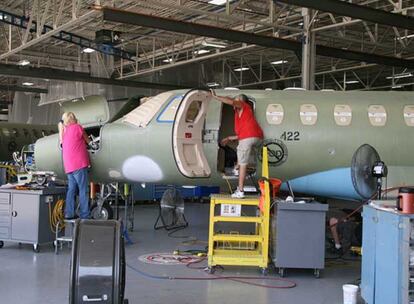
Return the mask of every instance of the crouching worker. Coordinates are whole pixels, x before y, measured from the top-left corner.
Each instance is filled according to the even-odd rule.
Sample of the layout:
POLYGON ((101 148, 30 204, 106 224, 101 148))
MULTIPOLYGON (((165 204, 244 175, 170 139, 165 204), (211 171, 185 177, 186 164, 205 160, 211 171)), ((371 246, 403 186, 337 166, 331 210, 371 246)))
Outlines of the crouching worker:
POLYGON ((75 202, 76 194, 79 193, 80 217, 82 219, 89 219, 88 183, 88 169, 90 165, 89 155, 87 149, 87 144, 89 144, 90 140, 81 125, 80 126, 73 112, 65 112, 58 126, 59 130, 59 139, 61 144, 62 150, 64 169, 68 179, 68 186, 65 205, 65 219, 71 219, 75 218, 75 202))
POLYGON ((211 93, 214 98, 221 102, 232 106, 234 110, 234 127, 235 135, 222 139, 221 143, 224 147, 230 141, 238 140, 237 153, 237 159, 239 167, 239 176, 238 187, 232 195, 233 198, 244 198, 244 183, 249 162, 251 155, 255 154, 256 146, 263 140, 263 132, 260 126, 254 116, 253 110, 249 103, 247 96, 243 94, 241 94, 233 98, 222 96, 217 96, 212 89, 211 93))

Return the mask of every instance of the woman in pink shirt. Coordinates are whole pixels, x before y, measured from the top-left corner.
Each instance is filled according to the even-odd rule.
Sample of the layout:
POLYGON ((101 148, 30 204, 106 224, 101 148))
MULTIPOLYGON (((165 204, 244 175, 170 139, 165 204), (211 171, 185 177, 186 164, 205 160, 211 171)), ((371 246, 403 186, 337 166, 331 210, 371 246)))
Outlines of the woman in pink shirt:
POLYGON ((59 136, 62 147, 64 169, 68 179, 68 188, 66 196, 65 209, 65 219, 73 219, 75 216, 75 198, 78 191, 79 194, 80 214, 80 218, 83 219, 89 218, 88 185, 88 167, 90 167, 89 155, 87 149, 87 144, 89 144, 90 140, 81 125, 79 125, 73 112, 65 112, 62 117, 62 121, 58 124, 59 130, 59 136))

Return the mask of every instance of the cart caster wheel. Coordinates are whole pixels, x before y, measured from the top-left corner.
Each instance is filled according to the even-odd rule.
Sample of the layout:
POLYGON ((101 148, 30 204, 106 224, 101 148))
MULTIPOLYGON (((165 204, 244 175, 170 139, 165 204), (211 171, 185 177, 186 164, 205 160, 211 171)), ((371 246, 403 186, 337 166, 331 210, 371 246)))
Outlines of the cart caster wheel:
POLYGON ((316 269, 315 268, 314 273, 315 278, 320 278, 320 269, 316 269))
POLYGON ((33 244, 33 251, 37 253, 41 252, 40 251, 39 245, 37 244, 33 244))
POLYGON ((214 265, 213 267, 208 267, 207 273, 208 272, 210 274, 214 274, 216 269, 215 269, 214 265))
POLYGON ((278 272, 280 277, 285 277, 286 273, 284 268, 279 268, 279 271, 278 272))
POLYGON ((261 273, 263 276, 267 276, 269 272, 268 269, 269 268, 261 268, 261 273))
POLYGON ((0 248, 3 248, 4 244, 4 242, 2 241, 0 241, 0 248))

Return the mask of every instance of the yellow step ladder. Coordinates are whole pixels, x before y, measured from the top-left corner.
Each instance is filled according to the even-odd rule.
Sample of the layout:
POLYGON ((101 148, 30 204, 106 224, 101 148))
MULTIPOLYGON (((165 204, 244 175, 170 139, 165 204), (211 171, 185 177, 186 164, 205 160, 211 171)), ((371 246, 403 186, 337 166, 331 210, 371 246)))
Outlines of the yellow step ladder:
POLYGON ((263 147, 262 175, 265 179, 264 185, 265 195, 264 204, 260 211, 259 206, 260 196, 247 196, 243 199, 237 199, 233 198, 229 195, 224 195, 220 194, 211 196, 210 207, 209 235, 208 258, 208 266, 210 271, 214 271, 214 267, 218 265, 253 266, 261 267, 263 272, 267 271, 269 261, 268 257, 269 243, 269 227, 270 209, 269 184, 268 180, 269 176, 267 147, 263 147), (231 223, 251 223, 255 224, 255 234, 219 233, 216 230, 214 225, 221 222, 231 223), (257 206, 257 216, 224 216, 215 214, 216 207, 225 204, 230 206, 235 205, 240 205, 239 209, 243 210, 243 206, 257 206))

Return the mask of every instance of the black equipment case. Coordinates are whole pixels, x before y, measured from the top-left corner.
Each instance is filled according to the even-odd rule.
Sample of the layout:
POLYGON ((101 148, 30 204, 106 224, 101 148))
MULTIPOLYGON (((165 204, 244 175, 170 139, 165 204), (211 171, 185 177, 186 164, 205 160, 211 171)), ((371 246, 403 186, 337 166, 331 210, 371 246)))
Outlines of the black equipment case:
POLYGON ((78 220, 75 225, 73 237, 72 256, 70 276, 69 304, 93 303, 118 304, 128 303, 126 299, 124 303, 125 275, 125 251, 120 222, 115 220, 78 220))

